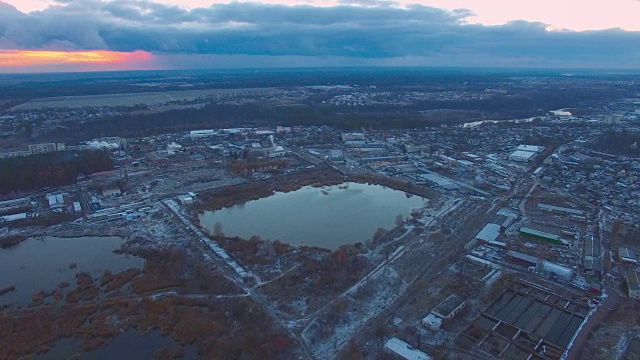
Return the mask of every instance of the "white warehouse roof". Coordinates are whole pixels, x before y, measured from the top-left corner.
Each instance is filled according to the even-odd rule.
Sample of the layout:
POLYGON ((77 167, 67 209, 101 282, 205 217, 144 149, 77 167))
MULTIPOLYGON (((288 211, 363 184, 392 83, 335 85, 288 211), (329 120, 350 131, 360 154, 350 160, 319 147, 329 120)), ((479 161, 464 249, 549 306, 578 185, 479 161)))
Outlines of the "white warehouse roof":
POLYGON ((397 338, 391 338, 384 345, 385 349, 407 360, 431 360, 431 357, 425 353, 415 348, 403 341, 397 338))
POLYGON ((530 152, 542 152, 544 149, 544 147, 542 146, 528 145, 519 145, 517 148, 517 150, 530 152))
POLYGON ((508 157, 512 160, 523 161, 528 161, 533 158, 537 154, 534 152, 518 150, 514 152, 508 157))
POLYGON ((485 225, 485 227, 476 235, 476 239, 488 242, 493 242, 499 237, 500 233, 500 225, 492 223, 489 223, 485 225))

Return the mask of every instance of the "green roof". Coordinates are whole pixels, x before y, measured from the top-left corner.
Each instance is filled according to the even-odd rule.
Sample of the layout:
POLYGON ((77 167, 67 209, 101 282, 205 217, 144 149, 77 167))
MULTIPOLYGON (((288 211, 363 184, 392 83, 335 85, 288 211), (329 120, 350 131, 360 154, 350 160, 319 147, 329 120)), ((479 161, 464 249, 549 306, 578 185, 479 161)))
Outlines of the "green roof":
POLYGON ((519 232, 529 235, 543 238, 555 241, 560 242, 560 236, 558 235, 553 234, 533 229, 524 227, 521 227, 519 232))

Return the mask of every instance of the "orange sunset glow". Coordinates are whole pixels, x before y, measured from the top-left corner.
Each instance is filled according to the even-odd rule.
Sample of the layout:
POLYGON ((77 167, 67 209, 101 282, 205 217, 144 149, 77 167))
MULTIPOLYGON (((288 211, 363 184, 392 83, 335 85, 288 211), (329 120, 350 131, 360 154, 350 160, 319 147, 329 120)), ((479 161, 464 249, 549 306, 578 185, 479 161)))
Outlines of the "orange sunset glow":
POLYGON ((85 65, 106 65, 121 64, 140 63, 150 61, 153 56, 148 52, 141 51, 129 52, 119 52, 103 50, 89 51, 58 51, 36 50, 0 50, 0 67, 21 67, 47 65, 62 65, 66 64, 85 65))

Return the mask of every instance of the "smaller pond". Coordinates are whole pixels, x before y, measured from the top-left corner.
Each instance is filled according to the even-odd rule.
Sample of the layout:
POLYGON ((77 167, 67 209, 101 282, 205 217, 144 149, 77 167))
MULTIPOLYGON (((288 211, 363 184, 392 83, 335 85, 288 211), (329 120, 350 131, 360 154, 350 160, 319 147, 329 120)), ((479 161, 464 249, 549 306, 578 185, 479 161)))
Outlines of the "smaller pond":
POLYGON ((29 303, 33 294, 41 290, 52 291, 61 283, 66 281, 75 287, 75 274, 82 272, 87 272, 95 278, 107 270, 117 273, 130 268, 142 268, 144 264, 144 259, 128 255, 120 255, 113 252, 121 246, 125 240, 119 237, 90 237, 64 238, 46 237, 42 239, 29 239, 13 247, 6 249, 0 249, 0 289, 13 285, 17 290, 0 296, 0 305, 14 304, 25 305, 29 303))
MULTIPOLYGON (((79 341, 75 339, 65 339, 58 341, 48 353, 34 355, 34 360, 62 359, 68 359, 76 354, 80 354, 83 360, 101 360, 124 359, 152 359, 155 353, 163 348, 174 349, 178 348, 178 344, 170 337, 163 337, 159 331, 153 331, 140 337, 135 330, 129 330, 115 338, 113 341, 93 351, 83 352, 80 349, 79 341)), ((182 359, 189 360, 194 359, 198 359, 196 346, 189 346, 185 348, 185 355, 182 359)))

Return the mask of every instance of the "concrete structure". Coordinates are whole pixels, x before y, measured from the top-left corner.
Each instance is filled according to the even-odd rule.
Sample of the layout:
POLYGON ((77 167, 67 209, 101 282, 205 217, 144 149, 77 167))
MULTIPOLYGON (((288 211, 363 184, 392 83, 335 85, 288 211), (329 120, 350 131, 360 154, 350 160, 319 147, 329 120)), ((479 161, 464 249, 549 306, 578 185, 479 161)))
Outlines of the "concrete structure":
POLYGON ((454 317, 465 307, 466 301, 463 297, 459 295, 454 293, 448 297, 431 311, 432 314, 440 317, 443 319, 451 319, 454 317))
POLYGON ((619 259, 622 263, 626 263, 636 265, 638 264, 638 258, 636 253, 632 250, 626 247, 620 247, 618 250, 618 255, 619 259))
POLYGON ((276 146, 268 153, 268 157, 271 158, 273 158, 282 157, 287 155, 287 151, 281 146, 276 146))
POLYGON ((18 214, 9 215, 1 216, 0 219, 0 223, 5 222, 11 222, 19 220, 22 220, 27 218, 27 214, 25 213, 22 213, 18 214))
POLYGON ((49 207, 53 210, 59 210, 63 208, 64 206, 64 194, 47 194, 46 196, 48 203, 49 207))
POLYGON ((513 152, 509 157, 509 159, 513 161, 524 162, 529 162, 533 160, 536 157, 537 153, 533 152, 517 150, 517 151, 513 152))
POLYGON ((629 270, 625 272, 625 276, 627 284, 629 298, 636 299, 640 300, 640 276, 637 271, 633 270, 629 270))
POLYGON ((207 137, 216 135, 220 134, 218 130, 209 129, 211 130, 194 130, 190 132, 189 136, 193 138, 203 137, 207 137))
POLYGON ((585 259, 592 259, 601 257, 601 251, 600 242, 597 238, 592 235, 585 236, 584 251, 584 255, 585 259))
POLYGON ((54 152, 58 151, 58 145, 55 143, 45 143, 43 144, 32 144, 28 146, 30 155, 31 154, 41 154, 54 152))
POLYGON ((424 318, 423 318, 422 322, 423 326, 424 326, 432 330, 437 330, 441 328, 442 322, 442 318, 431 313, 424 318))
POLYGON ((30 198, 26 197, 21 198, 13 199, 2 201, 0 201, 0 210, 5 210, 27 206, 31 205, 31 203, 30 198))
POLYGON ((492 217, 490 222, 494 224, 496 224, 500 226, 500 231, 503 231, 510 226, 514 222, 516 218, 514 217, 498 214, 497 214, 492 217))
POLYGON ((518 151, 524 151, 528 152, 539 153, 545 150, 545 147, 543 146, 527 145, 519 145, 517 148, 518 151))
POLYGON ((477 239, 484 242, 490 243, 496 241, 500 235, 501 227, 500 225, 492 223, 487 223, 484 227, 475 237, 477 239))
POLYGON ((384 348, 385 352, 389 353, 399 359, 412 360, 431 360, 432 358, 428 355, 420 350, 416 349, 407 343, 397 338, 391 338, 385 343, 384 348))
POLYGON ((539 203, 537 207, 538 209, 539 210, 553 212, 568 214, 573 215, 583 216, 584 212, 580 210, 577 210, 569 208, 550 205, 539 203))
POLYGON ((103 190, 103 196, 107 197, 112 196, 120 195, 122 193, 120 189, 116 187, 110 187, 112 188, 107 188, 103 190))
POLYGON ((194 197, 189 194, 185 194, 187 195, 180 195, 177 197, 179 202, 183 205, 186 205, 193 204, 194 200, 194 197))
POLYGON ((341 150, 331 150, 330 155, 331 160, 334 161, 344 161, 344 152, 341 150))
POLYGON ((507 259, 512 263, 519 266, 528 267, 526 268, 532 267, 536 267, 539 261, 540 260, 536 257, 515 251, 510 250, 506 252, 507 259))
POLYGON ((353 133, 345 133, 341 135, 343 142, 358 141, 363 141, 365 140, 365 136, 363 133, 355 132, 353 133))
POLYGON ((455 190, 459 189, 459 186, 450 180, 446 178, 436 174, 432 173, 425 173, 427 174, 422 174, 418 176, 420 180, 424 181, 430 184, 430 185, 439 187, 446 190, 455 190))

